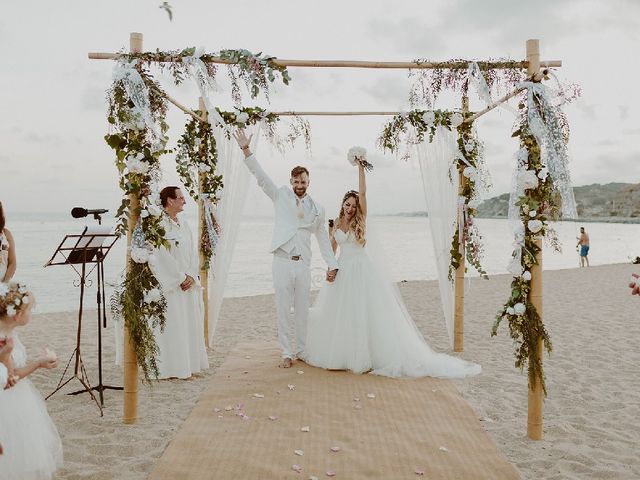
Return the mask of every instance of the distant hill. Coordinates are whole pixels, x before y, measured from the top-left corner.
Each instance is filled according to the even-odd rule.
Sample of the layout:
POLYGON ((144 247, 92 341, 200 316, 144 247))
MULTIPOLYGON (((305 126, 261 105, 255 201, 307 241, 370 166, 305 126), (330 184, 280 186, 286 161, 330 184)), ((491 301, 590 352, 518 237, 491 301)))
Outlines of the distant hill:
MULTIPOLYGON (((574 193, 576 200, 578 216, 585 220, 589 219, 605 221, 640 221, 640 184, 618 183, 610 183, 606 184, 596 184, 574 187, 574 193)), ((503 194, 486 200, 478 207, 478 217, 507 218, 509 194, 503 194)))

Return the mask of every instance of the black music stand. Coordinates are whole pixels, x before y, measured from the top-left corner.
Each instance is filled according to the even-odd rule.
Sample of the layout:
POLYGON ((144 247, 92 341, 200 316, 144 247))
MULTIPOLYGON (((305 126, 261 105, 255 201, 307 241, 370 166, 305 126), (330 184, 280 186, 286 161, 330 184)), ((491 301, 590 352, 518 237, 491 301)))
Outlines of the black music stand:
POLYGON ((102 384, 102 339, 101 330, 106 327, 106 320, 103 261, 110 250, 117 240, 118 236, 110 233, 111 227, 93 226, 95 227, 85 227, 81 235, 66 235, 45 267, 56 265, 70 265, 79 276, 80 295, 76 346, 68 362, 56 388, 45 400, 49 398, 75 378, 79 380, 84 389, 68 394, 73 395, 88 392, 100 409, 101 417, 103 413, 104 401, 103 391, 107 389, 122 390, 122 387, 107 386, 102 384), (92 282, 86 278, 92 273, 96 269, 97 281, 98 327, 98 357, 99 385, 91 387, 81 355, 81 328, 85 285, 92 282), (75 357, 75 364, 73 375, 64 381, 67 371, 75 357), (99 391, 100 403, 94 395, 93 390, 99 391), (87 265, 93 265, 88 272, 87 265), (80 265, 80 272, 75 266, 80 265))

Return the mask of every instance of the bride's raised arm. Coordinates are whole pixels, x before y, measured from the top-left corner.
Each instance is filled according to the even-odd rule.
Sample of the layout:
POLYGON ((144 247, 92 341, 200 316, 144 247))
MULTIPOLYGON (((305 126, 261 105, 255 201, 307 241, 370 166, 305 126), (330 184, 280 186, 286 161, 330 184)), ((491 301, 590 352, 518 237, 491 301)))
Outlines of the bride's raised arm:
POLYGON ((358 197, 359 204, 364 216, 367 217, 367 207, 366 192, 366 188, 365 169, 361 163, 358 167, 359 171, 359 191, 358 189, 359 199, 358 197))

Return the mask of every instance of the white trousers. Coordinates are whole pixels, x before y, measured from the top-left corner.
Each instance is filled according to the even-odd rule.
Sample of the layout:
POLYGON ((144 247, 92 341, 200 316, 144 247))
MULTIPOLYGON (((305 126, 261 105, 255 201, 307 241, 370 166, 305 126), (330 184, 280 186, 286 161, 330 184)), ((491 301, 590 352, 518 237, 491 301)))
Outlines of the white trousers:
POLYGON ((274 255, 272 269, 276 305, 278 338, 282 351, 282 358, 293 358, 303 353, 305 349, 308 316, 310 304, 310 267, 302 260, 296 261, 274 255), (292 323, 291 306, 294 310, 292 323), (295 335, 291 332, 295 328, 295 335))

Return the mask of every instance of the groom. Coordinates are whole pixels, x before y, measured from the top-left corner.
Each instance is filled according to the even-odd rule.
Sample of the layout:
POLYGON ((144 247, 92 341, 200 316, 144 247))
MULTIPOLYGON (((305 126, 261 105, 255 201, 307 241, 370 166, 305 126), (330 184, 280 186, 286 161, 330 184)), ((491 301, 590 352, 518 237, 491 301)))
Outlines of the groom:
POLYGON ((306 168, 298 166, 291 171, 290 188, 286 186, 277 187, 257 162, 249 147, 251 136, 247 137, 243 129, 239 129, 233 134, 245 156, 245 163, 250 171, 256 178, 258 184, 274 204, 275 222, 271 246, 273 257, 272 273, 275 292, 276 309, 278 321, 278 339, 282 349, 282 367, 289 368, 295 358, 304 354, 306 337, 308 312, 310 304, 310 271, 311 249, 310 242, 311 234, 315 235, 323 258, 328 266, 327 280, 331 282, 336 278, 338 265, 331 247, 324 221, 324 209, 313 201, 306 192, 309 185, 309 174, 306 168), (295 348, 291 337, 290 310, 292 305, 294 309, 295 329, 295 348))

